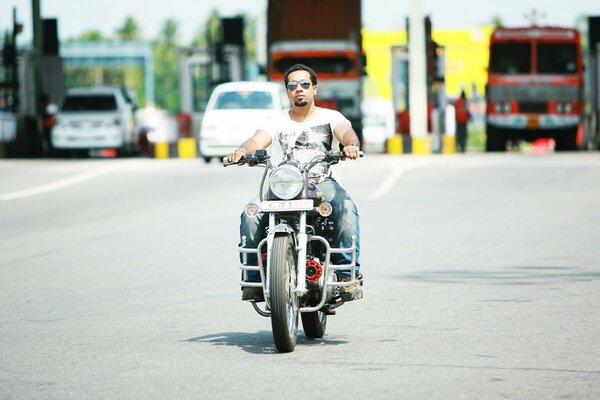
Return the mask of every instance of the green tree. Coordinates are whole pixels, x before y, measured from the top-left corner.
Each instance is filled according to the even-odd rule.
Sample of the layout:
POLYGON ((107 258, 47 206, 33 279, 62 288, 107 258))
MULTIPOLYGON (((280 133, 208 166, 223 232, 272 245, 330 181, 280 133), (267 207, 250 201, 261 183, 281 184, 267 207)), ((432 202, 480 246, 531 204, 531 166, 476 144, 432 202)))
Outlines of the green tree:
POLYGON ((244 30, 245 52, 246 62, 255 62, 257 59, 257 48, 256 44, 257 40, 256 36, 257 26, 257 21, 256 17, 250 17, 246 15, 244 18, 245 23, 244 30))
POLYGON ((501 16, 499 15, 494 15, 492 18, 491 22, 492 26, 496 27, 500 27, 503 26, 503 22, 501 16))
MULTIPOLYGON (((145 96, 145 85, 143 71, 142 67, 129 66, 116 69, 113 72, 112 81, 130 88, 134 89, 141 105, 146 102, 145 96)), ((116 40, 123 41, 141 41, 142 37, 141 30, 137 21, 131 16, 127 16, 122 26, 115 31, 116 40)))
POLYGON ((89 30, 82 33, 77 40, 83 42, 90 42, 107 41, 108 39, 98 30, 92 29, 94 30, 89 30))
POLYGON ((210 44, 218 42, 220 39, 220 16, 217 9, 213 9, 208 18, 205 24, 200 28, 195 36, 192 41, 191 45, 194 47, 200 47, 209 46, 210 44))
POLYGON ((178 56, 180 47, 178 43, 178 31, 179 25, 177 21, 173 19, 167 19, 162 28, 158 38, 153 44, 155 77, 155 98, 156 104, 160 107, 170 111, 179 111, 179 61, 178 56))
POLYGON ((138 24, 136 20, 132 16, 128 16, 124 23, 121 27, 117 29, 115 33, 117 40, 126 41, 135 41, 141 39, 141 32, 138 24))

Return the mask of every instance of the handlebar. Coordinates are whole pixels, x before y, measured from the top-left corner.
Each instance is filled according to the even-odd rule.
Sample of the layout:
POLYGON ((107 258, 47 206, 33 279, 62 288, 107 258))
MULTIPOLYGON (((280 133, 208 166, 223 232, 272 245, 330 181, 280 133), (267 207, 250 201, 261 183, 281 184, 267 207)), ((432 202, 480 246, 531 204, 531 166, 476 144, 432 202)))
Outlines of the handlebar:
MULTIPOLYGON (((239 161, 231 163, 228 161, 228 157, 223 157, 222 162, 223 166, 225 167, 233 165, 242 165, 247 164, 251 166, 255 166, 258 164, 265 163, 270 157, 266 151, 267 150, 258 150, 254 153, 248 154, 240 159, 239 161)), ((323 155, 318 155, 308 162, 305 167, 309 169, 319 162, 326 162, 334 164, 346 159, 346 157, 343 152, 331 151, 323 155)), ((364 157, 364 152, 359 150, 359 158, 364 157)))
POLYGON ((242 158, 237 162, 230 163, 228 160, 228 157, 223 157, 222 162, 223 166, 226 167, 232 165, 242 165, 247 164, 251 166, 254 166, 260 163, 266 162, 270 157, 266 151, 267 150, 258 150, 254 153, 248 154, 242 158))

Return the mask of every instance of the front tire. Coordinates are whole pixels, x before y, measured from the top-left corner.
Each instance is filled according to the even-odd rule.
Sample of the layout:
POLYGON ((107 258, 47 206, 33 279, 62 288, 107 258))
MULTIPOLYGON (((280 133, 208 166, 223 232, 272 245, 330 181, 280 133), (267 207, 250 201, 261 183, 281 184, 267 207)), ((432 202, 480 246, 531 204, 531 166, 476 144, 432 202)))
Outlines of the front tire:
POLYGON ((270 291, 271 321, 274 340, 277 350, 283 353, 293 351, 297 340, 299 305, 299 298, 293 293, 296 286, 296 260, 294 243, 290 235, 279 235, 274 238, 270 271, 270 291))

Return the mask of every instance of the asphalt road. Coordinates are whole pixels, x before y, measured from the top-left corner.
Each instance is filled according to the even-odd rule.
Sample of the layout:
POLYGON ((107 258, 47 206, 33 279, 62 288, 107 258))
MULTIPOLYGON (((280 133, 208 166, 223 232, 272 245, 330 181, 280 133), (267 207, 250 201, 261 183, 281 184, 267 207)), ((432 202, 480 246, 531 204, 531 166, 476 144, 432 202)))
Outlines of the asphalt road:
POLYGON ((273 344, 269 320, 256 314, 248 304, 240 301, 236 250, 239 215, 245 202, 255 194, 261 170, 190 161, 138 159, 102 160, 0 160, 0 399, 332 399, 595 399, 600 397, 600 227, 600 154, 592 153, 529 156, 520 154, 433 156, 428 157, 368 155, 361 161, 343 163, 343 182, 357 203, 361 214, 363 272, 365 276, 364 299, 343 306, 329 321, 325 338, 310 341, 301 334, 295 352, 278 355, 273 344))

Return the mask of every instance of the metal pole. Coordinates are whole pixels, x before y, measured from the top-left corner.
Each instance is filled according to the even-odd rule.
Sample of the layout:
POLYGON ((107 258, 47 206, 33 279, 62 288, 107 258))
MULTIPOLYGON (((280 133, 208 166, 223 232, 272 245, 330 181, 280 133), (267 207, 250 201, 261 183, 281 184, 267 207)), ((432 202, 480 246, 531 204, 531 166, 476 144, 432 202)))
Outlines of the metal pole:
POLYGON ((18 61, 17 38, 18 30, 17 11, 16 6, 13 10, 13 30, 11 39, 14 53, 13 65, 12 66, 11 76, 12 104, 10 109, 17 115, 20 113, 20 93, 18 69, 18 61))
POLYGON ((413 153, 418 154, 427 154, 431 153, 430 145, 427 130, 427 95, 426 72, 425 37, 424 21, 421 0, 410 0, 410 23, 409 32, 410 36, 409 45, 409 102, 410 124, 411 136, 413 140, 413 153))

